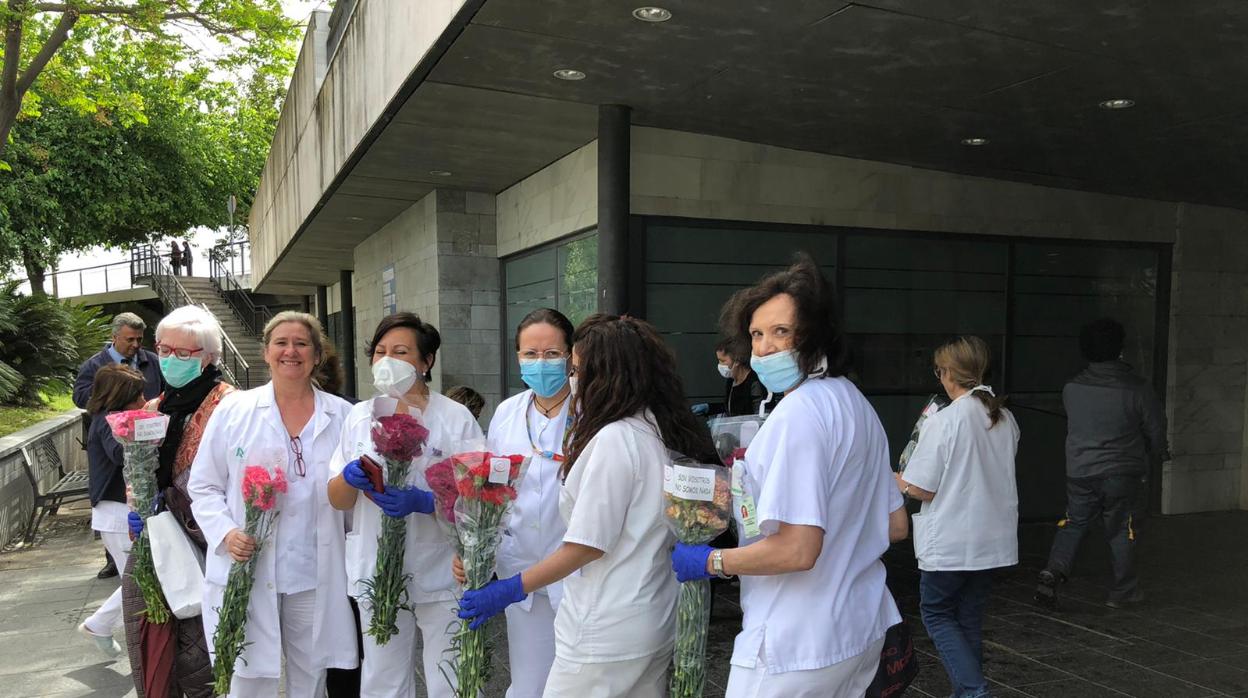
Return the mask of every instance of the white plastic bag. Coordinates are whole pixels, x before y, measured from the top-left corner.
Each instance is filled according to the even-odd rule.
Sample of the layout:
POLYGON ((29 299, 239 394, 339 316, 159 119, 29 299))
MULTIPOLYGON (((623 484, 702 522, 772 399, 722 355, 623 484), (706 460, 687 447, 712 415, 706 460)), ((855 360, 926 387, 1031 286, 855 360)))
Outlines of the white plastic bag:
POLYGON ((171 512, 166 511, 146 519, 145 527, 150 543, 154 567, 167 603, 174 616, 180 619, 192 618, 200 615, 204 580, 204 560, 200 551, 187 536, 171 512))

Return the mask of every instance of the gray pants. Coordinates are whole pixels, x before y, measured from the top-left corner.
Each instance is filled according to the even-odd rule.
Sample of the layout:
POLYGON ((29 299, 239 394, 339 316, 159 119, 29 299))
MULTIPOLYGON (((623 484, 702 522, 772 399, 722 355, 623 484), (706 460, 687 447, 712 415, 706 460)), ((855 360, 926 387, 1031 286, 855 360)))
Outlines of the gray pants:
POLYGON ((1139 476, 1107 476, 1098 478, 1067 479, 1068 502, 1066 519, 1060 524, 1052 546, 1047 569, 1068 576, 1081 543, 1094 517, 1101 517, 1109 542, 1114 581, 1109 596, 1109 600, 1124 600, 1137 591, 1138 581, 1134 567, 1135 532, 1132 526, 1140 480, 1139 476))

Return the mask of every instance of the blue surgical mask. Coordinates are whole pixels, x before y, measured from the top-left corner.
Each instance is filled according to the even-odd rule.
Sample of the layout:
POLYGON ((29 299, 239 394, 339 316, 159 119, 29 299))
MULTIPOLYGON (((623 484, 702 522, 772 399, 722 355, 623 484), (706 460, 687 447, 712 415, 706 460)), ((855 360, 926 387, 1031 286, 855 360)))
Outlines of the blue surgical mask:
POLYGON ((750 366, 756 372, 761 383, 772 393, 783 393, 797 386, 805 377, 798 364, 796 356, 791 349, 761 357, 756 355, 751 355, 750 366))
POLYGON ((190 383, 202 374, 203 368, 200 358, 194 357, 182 359, 172 354, 159 359, 160 368, 166 382, 174 388, 180 388, 190 383))
POLYGON ((548 398, 554 396, 564 387, 568 380, 566 362, 566 358, 558 359, 530 359, 520 360, 520 371, 523 382, 531 388, 538 397, 548 398))

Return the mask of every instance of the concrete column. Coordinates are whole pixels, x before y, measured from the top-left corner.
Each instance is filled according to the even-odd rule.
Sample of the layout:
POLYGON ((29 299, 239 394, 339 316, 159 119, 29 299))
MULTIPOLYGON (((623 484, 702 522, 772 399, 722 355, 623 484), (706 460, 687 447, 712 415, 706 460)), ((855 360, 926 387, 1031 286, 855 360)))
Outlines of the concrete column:
POLYGON ((598 132, 598 311, 620 315, 630 310, 628 289, 630 206, 630 134, 631 108, 620 105, 601 105, 599 109, 598 132))
POLYGON ((342 344, 339 348, 346 382, 345 393, 350 396, 357 397, 357 390, 355 344, 354 309, 352 294, 352 270, 340 270, 340 299, 342 338, 342 344))
POLYGON ((318 285, 316 291, 316 315, 323 328, 328 328, 328 287, 323 285, 318 285))

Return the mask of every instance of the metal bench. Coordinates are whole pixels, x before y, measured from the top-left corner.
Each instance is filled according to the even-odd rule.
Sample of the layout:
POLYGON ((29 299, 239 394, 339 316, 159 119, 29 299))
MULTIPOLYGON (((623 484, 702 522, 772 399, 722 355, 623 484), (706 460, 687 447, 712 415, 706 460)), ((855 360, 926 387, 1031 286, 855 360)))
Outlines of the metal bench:
POLYGON ((21 449, 24 457, 23 469, 32 487, 34 502, 24 539, 27 544, 32 543, 39 525, 48 513, 55 513, 62 504, 89 498, 89 484, 88 473, 84 471, 77 471, 66 474, 63 463, 51 437, 44 437, 21 449), (58 477, 58 482, 45 493, 40 493, 38 473, 47 472, 54 469, 58 477))

